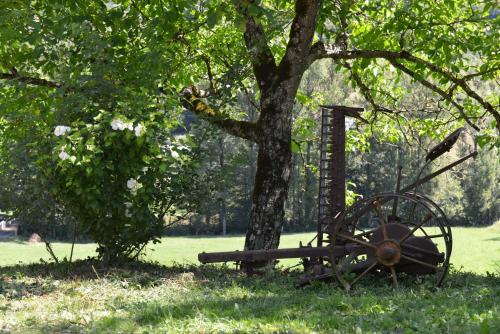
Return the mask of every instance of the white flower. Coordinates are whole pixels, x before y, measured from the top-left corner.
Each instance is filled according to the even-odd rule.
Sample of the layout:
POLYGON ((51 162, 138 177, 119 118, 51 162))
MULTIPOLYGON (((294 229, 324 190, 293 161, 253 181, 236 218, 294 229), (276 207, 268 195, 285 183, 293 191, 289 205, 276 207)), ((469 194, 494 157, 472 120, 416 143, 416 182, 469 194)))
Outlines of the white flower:
POLYGON ((111 123, 111 126, 113 130, 117 130, 122 131, 126 129, 133 131, 133 124, 131 123, 127 123, 119 119, 113 119, 111 123))
POLYGON ((71 131, 71 128, 67 126, 63 126, 61 125, 55 127, 54 132, 55 136, 59 137, 60 136, 64 135, 66 133, 71 131))
POLYGON ((346 117, 345 120, 345 126, 346 130, 347 130, 351 129, 354 125, 354 123, 355 123, 353 119, 349 117, 346 117))
POLYGON ((138 124, 134 129, 135 133, 135 136, 138 137, 142 136, 145 132, 145 128, 142 124, 138 124))
POLYGON ((127 188, 131 190, 133 194, 134 193, 139 189, 143 187, 141 186, 144 186, 135 179, 132 178, 127 181, 127 188))
POLYGON ((136 180, 131 178, 131 180, 130 178, 127 182, 127 187, 130 189, 132 189, 136 187, 137 183, 137 181, 136 180))
POLYGON ((107 10, 111 10, 115 8, 120 6, 120 4, 118 4, 110 0, 106 3, 105 4, 107 10))
POLYGON ((63 150, 62 149, 59 155, 59 158, 64 161, 65 160, 69 159, 70 157, 70 155, 63 150))
POLYGON ((174 159, 178 160, 180 157, 179 153, 173 150, 171 151, 171 155, 174 159))
POLYGON ((127 127, 127 125, 121 120, 117 119, 113 119, 111 123, 111 126, 113 130, 118 130, 122 131, 126 129, 127 127))

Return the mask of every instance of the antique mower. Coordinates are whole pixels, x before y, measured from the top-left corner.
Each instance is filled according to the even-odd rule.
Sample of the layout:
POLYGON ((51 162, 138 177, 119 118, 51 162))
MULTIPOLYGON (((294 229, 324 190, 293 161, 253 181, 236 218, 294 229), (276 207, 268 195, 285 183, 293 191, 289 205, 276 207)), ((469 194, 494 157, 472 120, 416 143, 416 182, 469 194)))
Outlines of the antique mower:
POLYGON ((430 199, 417 191, 418 187, 472 157, 476 156, 478 152, 473 152, 450 164, 423 177, 422 172, 437 158, 452 148, 464 128, 457 129, 428 153, 423 166, 412 183, 402 187, 402 167, 398 168, 396 186, 393 192, 380 193, 363 199, 345 209, 345 116, 361 118, 359 114, 364 109, 339 106, 322 106, 322 114, 317 235, 305 246, 297 248, 206 253, 199 253, 198 258, 201 263, 229 262, 250 263, 257 261, 266 261, 289 258, 301 258, 307 275, 298 282, 299 287, 315 280, 326 280, 335 277, 348 290, 369 274, 386 277, 397 286, 400 279, 413 276, 426 281, 435 286, 439 286, 447 274, 452 247, 452 236, 448 220, 440 207, 430 199), (315 240, 317 246, 311 246, 315 240))

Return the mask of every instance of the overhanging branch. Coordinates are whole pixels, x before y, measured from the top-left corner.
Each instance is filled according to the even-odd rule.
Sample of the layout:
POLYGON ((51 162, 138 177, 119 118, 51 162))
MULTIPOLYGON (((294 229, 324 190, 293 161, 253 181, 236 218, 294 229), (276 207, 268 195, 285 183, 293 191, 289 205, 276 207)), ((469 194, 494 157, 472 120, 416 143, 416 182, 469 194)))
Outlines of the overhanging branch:
POLYGON ((500 115, 489 102, 485 101, 481 96, 471 89, 467 83, 465 78, 459 78, 452 74, 451 72, 441 68, 430 62, 412 55, 408 53, 405 53, 405 59, 411 62, 422 65, 434 72, 442 75, 459 87, 470 97, 475 100, 485 109, 493 115, 498 122, 500 119, 500 115))
POLYGON ((308 59, 308 63, 311 64, 315 61, 320 59, 324 59, 328 58, 336 60, 344 60, 365 58, 372 59, 380 58, 387 59, 393 59, 404 58, 405 51, 399 52, 395 51, 379 50, 344 50, 341 46, 337 45, 328 45, 321 42, 316 42, 311 48, 310 54, 308 59))
POLYGON ((181 102, 185 108, 193 112, 217 127, 226 132, 235 136, 252 141, 257 142, 257 125, 254 123, 246 121, 235 120, 224 116, 209 106, 198 97, 197 90, 194 86, 189 88, 184 88, 180 94, 181 102))
POLYGON ((480 129, 474 124, 471 121, 467 116, 463 107, 455 101, 451 95, 447 93, 436 85, 424 79, 420 76, 418 76, 415 72, 398 62, 394 59, 389 59, 390 63, 396 68, 397 68, 419 82, 426 87, 438 94, 444 99, 450 102, 453 106, 457 108, 467 123, 476 130, 479 131, 480 129))
POLYGON ((358 86, 362 95, 370 104, 374 110, 375 112, 380 111, 388 113, 393 113, 393 111, 381 106, 375 102, 375 101, 372 95, 368 86, 364 83, 359 75, 359 74, 354 71, 353 72, 352 66, 348 63, 346 62, 342 65, 350 71, 350 75, 351 77, 358 86))
POLYGON ((311 49, 308 63, 312 64, 315 60, 328 58, 336 60, 340 60, 359 59, 363 58, 368 59, 386 59, 395 67, 413 78, 425 86, 441 96, 459 110, 463 117, 470 126, 479 131, 477 126, 473 124, 467 116, 463 107, 454 100, 453 95, 453 91, 447 92, 431 82, 423 78, 409 68, 403 65, 399 60, 404 60, 415 64, 422 65, 432 72, 437 73, 445 77, 454 84, 453 88, 459 87, 471 98, 478 102, 481 106, 494 117, 497 123, 497 128, 500 132, 500 113, 490 103, 486 101, 476 92, 469 87, 466 80, 470 79, 470 75, 459 78, 452 73, 435 65, 430 62, 412 55, 406 51, 370 50, 343 50, 340 46, 330 45, 326 45, 322 42, 317 42, 311 49))
POLYGON ((15 68, 11 69, 10 73, 0 73, 0 79, 16 81, 31 85, 39 86, 43 86, 53 88, 60 88, 62 85, 56 82, 44 79, 34 77, 26 76, 21 76, 15 68))

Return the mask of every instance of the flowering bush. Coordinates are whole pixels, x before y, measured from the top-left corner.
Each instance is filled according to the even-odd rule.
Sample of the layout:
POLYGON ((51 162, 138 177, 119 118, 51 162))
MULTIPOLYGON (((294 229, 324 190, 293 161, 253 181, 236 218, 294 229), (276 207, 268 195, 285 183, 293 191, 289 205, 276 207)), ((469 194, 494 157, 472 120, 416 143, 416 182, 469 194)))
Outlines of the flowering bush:
POLYGON ((53 191, 63 198, 67 206, 78 219, 87 232, 98 244, 98 254, 107 261, 136 256, 149 241, 157 241, 164 228, 164 215, 172 215, 177 211, 187 209, 194 202, 189 199, 189 193, 195 193, 197 178, 194 168, 195 162, 191 148, 193 144, 188 136, 174 137, 170 135, 169 125, 164 122, 161 115, 153 113, 139 120, 128 118, 122 114, 115 114, 101 109, 90 122, 76 121, 68 125, 59 125, 54 128, 52 161, 56 163, 55 183, 53 191))

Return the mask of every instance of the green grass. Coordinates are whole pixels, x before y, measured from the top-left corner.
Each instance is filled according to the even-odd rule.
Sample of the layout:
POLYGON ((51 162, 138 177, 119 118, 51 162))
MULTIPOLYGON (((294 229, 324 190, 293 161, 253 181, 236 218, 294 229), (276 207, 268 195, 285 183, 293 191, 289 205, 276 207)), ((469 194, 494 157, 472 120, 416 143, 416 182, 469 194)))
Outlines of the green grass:
POLYGON ((103 270, 91 262, 80 262, 69 267, 55 264, 5 267, 0 273, 0 331, 19 333, 313 333, 497 333, 500 329, 500 276, 452 272, 443 288, 436 290, 417 284, 394 289, 386 281, 366 280, 348 294, 335 284, 317 283, 302 289, 294 289, 294 283, 299 273, 288 275, 277 272, 261 277, 248 278, 236 271, 223 267, 177 266, 169 267, 141 264, 103 270))
MULTIPOLYGON (((472 228, 456 227, 452 229, 453 237, 453 248, 451 262, 455 267, 481 274, 488 272, 493 272, 500 269, 500 222, 492 226, 484 228, 472 228)), ((227 237, 169 237, 163 238, 160 244, 149 246, 144 260, 155 261, 165 265, 170 265, 174 263, 185 264, 197 264, 197 254, 203 251, 222 251, 241 250, 244 242, 244 236, 231 236, 227 237)), ((47 261, 51 260, 43 244, 29 245, 26 242, 0 242, 0 266, 38 262, 41 258, 47 261)), ((314 235, 313 233, 283 235, 280 248, 297 247, 300 241, 307 243, 314 235)), ((81 259, 95 255, 95 244, 76 244, 74 258, 81 259)), ((53 243, 54 251, 61 259, 65 256, 69 257, 70 249, 70 243, 53 243)), ((280 263, 286 266, 296 264, 297 260, 285 260, 280 263)))
MULTIPOLYGON (((165 238, 164 242, 148 252, 147 258, 165 264, 145 263, 134 263, 115 268, 101 268, 99 263, 92 261, 81 261, 71 264, 15 264, 19 261, 32 262, 45 256, 44 246, 12 242, 0 242, 0 333, 262 333, 500 333, 500 276, 499 271, 500 249, 500 223, 492 227, 480 229, 454 228, 454 253, 451 259, 455 266, 441 289, 426 287, 426 281, 407 282, 395 290, 387 281, 374 278, 364 280, 351 292, 346 292, 335 283, 317 283, 302 289, 295 289, 294 284, 300 273, 295 271, 288 275, 278 271, 259 277, 249 278, 227 266, 206 266, 184 264, 195 263, 197 253, 202 250, 212 251, 241 249, 242 237, 214 238, 165 238), (185 263, 171 265, 175 261, 185 263)), ((299 240, 308 240, 303 233, 284 237, 282 247, 295 246, 299 240)), ((93 244, 84 244, 76 247, 78 257, 83 258, 92 254, 93 244)), ((55 244, 56 252, 62 255, 70 249, 68 244, 55 244)))

